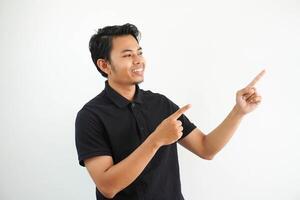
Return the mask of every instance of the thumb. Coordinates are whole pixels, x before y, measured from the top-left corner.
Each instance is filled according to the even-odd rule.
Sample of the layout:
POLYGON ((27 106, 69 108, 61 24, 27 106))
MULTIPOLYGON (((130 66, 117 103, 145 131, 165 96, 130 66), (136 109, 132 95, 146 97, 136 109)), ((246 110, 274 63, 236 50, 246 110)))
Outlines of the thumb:
POLYGON ((255 88, 253 87, 247 87, 241 90, 237 93, 238 96, 242 96, 247 95, 245 94, 251 95, 255 92, 255 88))

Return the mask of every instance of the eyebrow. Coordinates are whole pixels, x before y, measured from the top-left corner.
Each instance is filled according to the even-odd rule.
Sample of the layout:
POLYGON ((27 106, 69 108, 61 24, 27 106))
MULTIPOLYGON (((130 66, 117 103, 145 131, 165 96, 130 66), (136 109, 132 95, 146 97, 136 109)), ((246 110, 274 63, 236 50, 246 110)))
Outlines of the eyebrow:
MULTIPOLYGON (((123 49, 125 50, 121 51, 121 53, 130 52, 134 51, 130 49, 123 49)), ((142 47, 139 47, 137 50, 140 51, 138 50, 142 50, 142 47)))

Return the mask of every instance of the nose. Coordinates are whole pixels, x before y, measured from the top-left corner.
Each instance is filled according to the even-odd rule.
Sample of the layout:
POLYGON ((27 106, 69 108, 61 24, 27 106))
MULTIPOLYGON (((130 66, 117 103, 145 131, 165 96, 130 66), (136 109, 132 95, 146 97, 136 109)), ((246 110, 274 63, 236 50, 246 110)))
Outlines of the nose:
POLYGON ((140 64, 141 63, 141 59, 138 55, 134 55, 133 63, 136 64, 140 64))

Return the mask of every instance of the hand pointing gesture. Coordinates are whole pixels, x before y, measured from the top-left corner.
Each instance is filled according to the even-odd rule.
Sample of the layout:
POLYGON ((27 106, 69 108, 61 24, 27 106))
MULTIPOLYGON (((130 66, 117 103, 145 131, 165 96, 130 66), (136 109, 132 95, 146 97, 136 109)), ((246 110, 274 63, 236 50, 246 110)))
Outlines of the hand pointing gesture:
POLYGON ((262 70, 246 87, 240 90, 236 93, 236 106, 238 109, 242 114, 246 114, 254 110, 258 105, 261 102, 262 98, 257 92, 255 86, 255 85, 261 78, 265 73, 265 70, 262 70))
POLYGON ((184 112, 188 110, 191 106, 189 103, 188 105, 184 106, 165 119, 158 125, 153 134, 153 135, 157 141, 161 146, 171 144, 175 142, 181 137, 183 133, 181 132, 183 131, 182 122, 179 120, 178 119, 184 112))

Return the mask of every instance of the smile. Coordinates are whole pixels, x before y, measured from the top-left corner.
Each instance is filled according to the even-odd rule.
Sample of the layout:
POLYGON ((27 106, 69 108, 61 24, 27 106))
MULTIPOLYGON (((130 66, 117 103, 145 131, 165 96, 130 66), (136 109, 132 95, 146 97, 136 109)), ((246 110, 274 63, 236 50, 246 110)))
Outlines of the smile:
POLYGON ((143 68, 140 68, 132 70, 134 72, 143 72, 145 70, 143 68))

